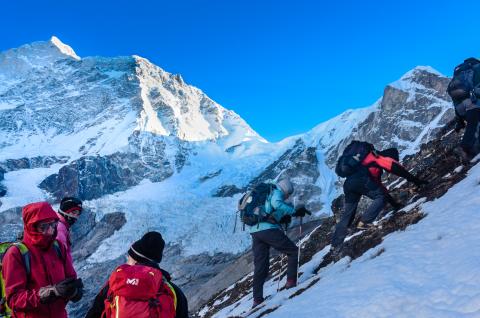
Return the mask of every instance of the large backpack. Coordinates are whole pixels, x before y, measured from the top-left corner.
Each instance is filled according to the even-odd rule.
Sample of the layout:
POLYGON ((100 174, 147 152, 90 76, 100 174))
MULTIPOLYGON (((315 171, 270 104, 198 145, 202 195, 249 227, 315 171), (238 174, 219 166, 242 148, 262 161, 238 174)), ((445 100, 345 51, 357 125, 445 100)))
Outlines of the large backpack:
POLYGON ((245 225, 252 226, 259 224, 261 222, 268 222, 272 223, 274 220, 272 216, 265 211, 265 204, 268 197, 271 193, 275 186, 274 184, 266 183, 260 183, 244 194, 238 203, 238 210, 240 213, 240 219, 245 225))
POLYGON ((118 267, 111 275, 109 281, 109 291, 105 303, 105 308, 101 318, 174 318, 176 310, 176 297, 173 287, 166 280, 160 270, 142 265, 131 265, 125 264, 118 267))
POLYGON ((447 88, 447 92, 452 99, 455 105, 459 104, 464 100, 472 96, 476 87, 480 84, 480 61, 474 58, 469 58, 455 68, 453 76, 447 88))
POLYGON ((346 178, 360 171, 365 168, 362 164, 363 161, 367 156, 370 152, 374 151, 374 147, 371 143, 354 140, 347 146, 338 160, 335 171, 338 176, 346 178))
MULTIPOLYGON (((27 247, 24 243, 20 242, 5 242, 0 244, 0 317, 11 318, 11 310, 8 306, 6 300, 6 296, 5 285, 2 272, 3 266, 3 259, 8 249, 13 246, 16 246, 19 250, 21 254, 27 275, 29 277, 31 273, 30 253, 27 247)), ((59 258, 64 259, 59 243, 55 239, 53 246, 59 258)))

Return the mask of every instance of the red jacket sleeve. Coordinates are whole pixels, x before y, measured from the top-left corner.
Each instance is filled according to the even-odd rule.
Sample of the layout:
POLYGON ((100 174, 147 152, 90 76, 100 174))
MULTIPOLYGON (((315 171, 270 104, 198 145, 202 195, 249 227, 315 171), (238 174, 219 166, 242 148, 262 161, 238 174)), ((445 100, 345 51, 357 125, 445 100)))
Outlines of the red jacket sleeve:
POLYGON ((35 289, 27 290, 27 274, 22 255, 17 247, 10 247, 4 256, 2 274, 4 278, 7 303, 10 308, 22 311, 37 308, 40 303, 40 299, 38 295, 38 290, 35 289))
POLYGON ((396 163, 398 164, 398 162, 390 157, 386 157, 378 155, 374 155, 373 153, 370 153, 364 160, 362 163, 363 165, 367 166, 370 164, 374 163, 379 167, 389 172, 391 172, 393 164, 396 163))

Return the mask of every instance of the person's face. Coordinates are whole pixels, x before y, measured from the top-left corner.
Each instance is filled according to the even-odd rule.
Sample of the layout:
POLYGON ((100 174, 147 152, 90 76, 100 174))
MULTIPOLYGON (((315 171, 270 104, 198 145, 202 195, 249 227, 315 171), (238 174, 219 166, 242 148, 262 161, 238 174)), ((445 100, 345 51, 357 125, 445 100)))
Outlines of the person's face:
POLYGON ((70 214, 78 218, 81 214, 82 212, 81 208, 80 210, 75 210, 70 212, 69 214, 70 214))
POLYGON ((129 255, 127 255, 127 264, 130 265, 134 265, 138 263, 129 255))
POLYGON ((38 232, 45 235, 52 236, 56 233, 56 229, 58 224, 58 221, 56 220, 52 221, 39 222, 35 225, 37 232, 38 232))

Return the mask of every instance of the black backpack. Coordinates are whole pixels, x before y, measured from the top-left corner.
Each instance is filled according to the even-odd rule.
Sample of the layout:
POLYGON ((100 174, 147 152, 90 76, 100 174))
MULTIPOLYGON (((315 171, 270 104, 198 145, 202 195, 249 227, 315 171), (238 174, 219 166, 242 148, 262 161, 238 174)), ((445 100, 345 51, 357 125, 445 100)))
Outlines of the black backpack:
POLYGON ((273 217, 265 211, 265 204, 268 197, 272 191, 275 187, 275 184, 264 183, 260 183, 244 194, 238 203, 238 210, 240 213, 240 218, 243 223, 249 226, 254 226, 261 222, 273 222, 273 217))
POLYGON ((361 169, 366 167, 362 166, 362 162, 370 152, 374 151, 374 147, 371 143, 354 140, 347 146, 338 160, 336 166, 335 171, 338 176, 346 178, 362 170, 361 169))
POLYGON ((453 76, 447 88, 447 92, 452 99, 455 105, 460 103, 467 98, 472 97, 472 92, 474 97, 480 97, 480 96, 476 96, 479 92, 476 95, 474 89, 480 84, 480 61, 474 58, 469 58, 455 68, 453 76))

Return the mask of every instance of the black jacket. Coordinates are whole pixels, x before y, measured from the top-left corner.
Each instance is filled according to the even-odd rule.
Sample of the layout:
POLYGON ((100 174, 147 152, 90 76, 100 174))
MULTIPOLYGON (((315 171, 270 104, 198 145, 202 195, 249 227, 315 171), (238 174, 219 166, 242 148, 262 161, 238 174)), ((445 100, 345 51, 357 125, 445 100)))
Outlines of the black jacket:
MULTIPOLYGON (((177 302, 176 313, 175 318, 188 318, 188 302, 186 296, 178 286, 171 282, 171 277, 169 273, 162 269, 156 264, 140 264, 158 269, 162 271, 162 273, 174 290, 177 298, 177 302)), ((97 295, 95 298, 93 303, 86 315, 85 318, 100 318, 104 310, 104 302, 107 297, 109 289, 108 280, 107 282, 97 295)))

